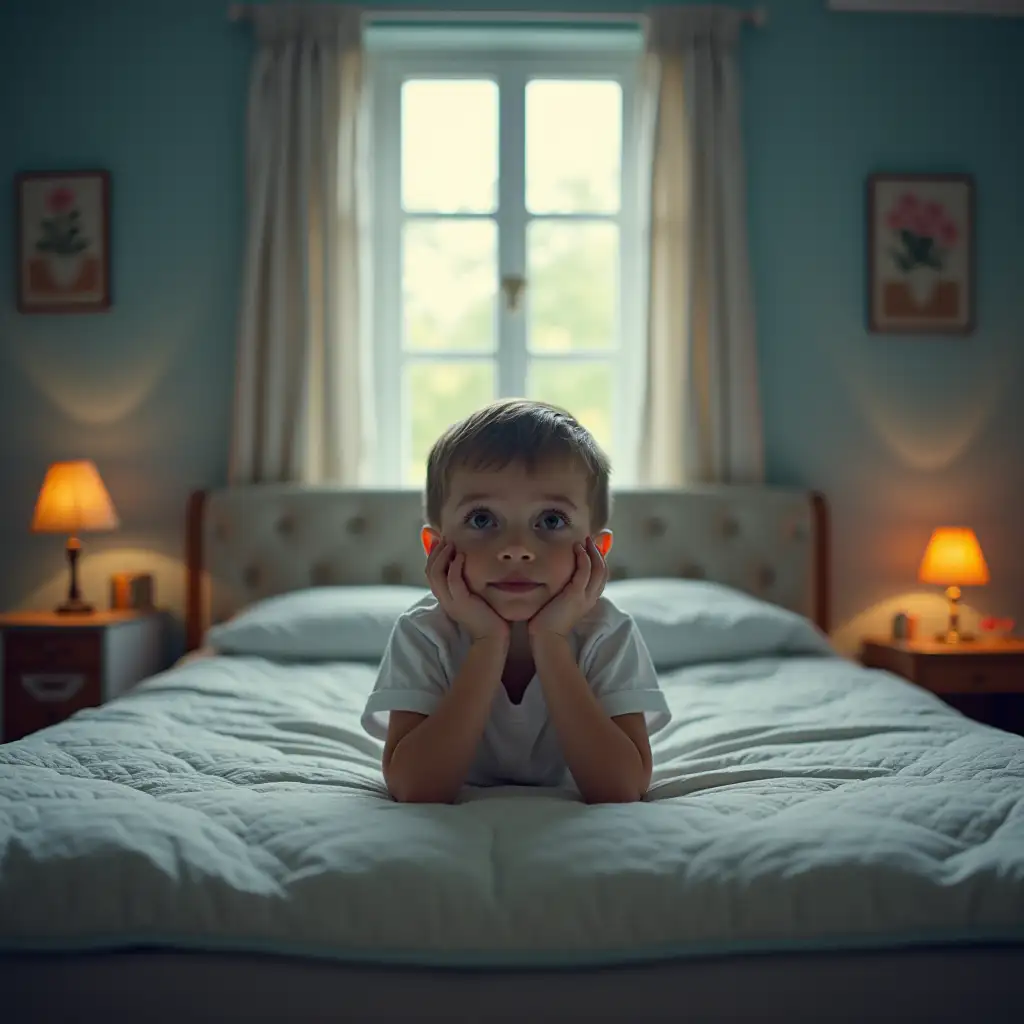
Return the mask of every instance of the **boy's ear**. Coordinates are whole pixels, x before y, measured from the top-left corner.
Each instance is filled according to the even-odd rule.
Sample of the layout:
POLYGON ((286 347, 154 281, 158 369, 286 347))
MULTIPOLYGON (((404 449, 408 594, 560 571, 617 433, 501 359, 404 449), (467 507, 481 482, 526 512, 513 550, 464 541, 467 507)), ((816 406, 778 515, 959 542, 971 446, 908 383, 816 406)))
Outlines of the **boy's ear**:
POLYGON ((425 551, 428 556, 441 539, 439 531, 428 525, 424 525, 421 530, 421 541, 425 551))
POLYGON ((593 536, 594 543, 604 558, 607 558, 613 543, 613 534, 611 530, 603 530, 593 536))

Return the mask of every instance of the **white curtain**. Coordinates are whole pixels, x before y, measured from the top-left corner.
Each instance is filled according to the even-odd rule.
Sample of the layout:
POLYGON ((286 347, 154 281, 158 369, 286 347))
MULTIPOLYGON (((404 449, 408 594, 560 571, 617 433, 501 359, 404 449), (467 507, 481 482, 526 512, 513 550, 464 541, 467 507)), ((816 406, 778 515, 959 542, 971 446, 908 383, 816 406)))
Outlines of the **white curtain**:
POLYGON ((723 8, 671 8, 651 10, 641 84, 641 122, 645 127, 641 158, 644 162, 647 232, 646 386, 637 456, 642 485, 672 487, 705 482, 760 483, 764 474, 763 440, 758 385, 755 321, 749 265, 737 47, 743 14, 723 8))
POLYGON ((247 155, 247 235, 237 351, 236 388, 229 472, 231 483, 333 481, 356 486, 362 480, 371 439, 367 426, 371 421, 368 361, 365 356, 365 248, 361 243, 366 202, 363 59, 359 11, 349 7, 256 6, 245 9, 257 40, 249 93, 247 155))

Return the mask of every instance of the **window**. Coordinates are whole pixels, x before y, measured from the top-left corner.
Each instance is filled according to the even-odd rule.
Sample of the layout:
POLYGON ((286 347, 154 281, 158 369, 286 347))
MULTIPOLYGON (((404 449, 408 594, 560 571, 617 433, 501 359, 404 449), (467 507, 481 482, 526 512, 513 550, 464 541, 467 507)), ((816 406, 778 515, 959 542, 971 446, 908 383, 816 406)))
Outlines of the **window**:
POLYGON ((633 477, 630 417, 638 401, 638 245, 635 236, 635 182, 625 154, 633 151, 633 83, 637 43, 609 45, 606 34, 601 46, 509 45, 494 53, 481 46, 398 48, 373 53, 374 162, 374 350, 378 432, 377 483, 393 486, 421 486, 429 446, 449 424, 496 397, 524 395, 560 404, 579 418, 612 456, 619 485, 633 477))

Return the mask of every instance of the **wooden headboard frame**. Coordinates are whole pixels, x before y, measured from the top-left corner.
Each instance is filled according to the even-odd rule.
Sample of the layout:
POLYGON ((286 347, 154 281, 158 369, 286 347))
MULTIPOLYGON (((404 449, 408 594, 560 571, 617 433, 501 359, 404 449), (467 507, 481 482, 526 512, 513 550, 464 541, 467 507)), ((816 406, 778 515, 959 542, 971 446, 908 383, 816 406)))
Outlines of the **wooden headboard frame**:
MULTIPOLYGON (((226 492, 196 491, 190 495, 187 508, 186 535, 186 629, 188 650, 200 647, 210 617, 208 612, 207 517, 211 502, 211 494, 218 496, 241 493, 243 497, 250 493, 270 494, 273 500, 298 495, 300 501, 307 491, 292 485, 260 485, 226 492)), ((831 626, 830 538, 829 512, 825 496, 815 492, 781 492, 788 501, 808 510, 811 536, 809 597, 812 610, 808 616, 827 634, 831 626)), ((757 488, 706 488, 711 497, 741 493, 750 495, 752 501, 759 500, 757 488)), ((646 506, 647 495, 654 504, 660 496, 668 505, 680 499, 682 492, 650 491, 640 495, 646 506)), ((368 501, 388 500, 388 492, 366 492, 368 501)), ((391 578, 385 570, 383 581, 412 583, 396 572, 391 578)), ((408 491, 391 495, 391 501, 408 503, 410 498, 408 491)), ((318 582, 370 582, 366 580, 324 579, 318 582)), ((647 521, 648 535, 658 536, 650 532, 658 521, 654 518, 647 521)), ((704 491, 695 488, 692 492, 699 502, 704 491)), ((621 526, 614 523, 618 548, 621 526)), ((660 570, 650 575, 673 575, 660 570)), ((772 489, 764 488, 764 494, 773 494, 772 489)), ((734 522, 731 528, 734 534, 738 528, 734 522)), ((279 528, 284 529, 285 522, 281 519, 279 528)), ((422 585, 422 579, 418 578, 415 585, 422 585)))

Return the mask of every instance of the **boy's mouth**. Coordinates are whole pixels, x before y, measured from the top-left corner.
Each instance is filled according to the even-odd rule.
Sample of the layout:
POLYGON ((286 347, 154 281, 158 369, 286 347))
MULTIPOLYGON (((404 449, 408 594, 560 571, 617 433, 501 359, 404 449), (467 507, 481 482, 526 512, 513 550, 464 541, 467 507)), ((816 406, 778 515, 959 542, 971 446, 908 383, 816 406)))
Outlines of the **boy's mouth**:
POLYGON ((508 593, 525 593, 543 586, 541 584, 525 578, 513 576, 496 582, 490 583, 489 586, 501 591, 508 593))

